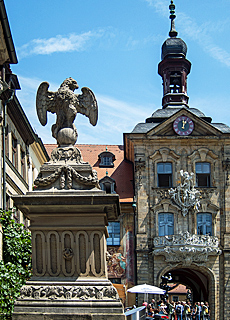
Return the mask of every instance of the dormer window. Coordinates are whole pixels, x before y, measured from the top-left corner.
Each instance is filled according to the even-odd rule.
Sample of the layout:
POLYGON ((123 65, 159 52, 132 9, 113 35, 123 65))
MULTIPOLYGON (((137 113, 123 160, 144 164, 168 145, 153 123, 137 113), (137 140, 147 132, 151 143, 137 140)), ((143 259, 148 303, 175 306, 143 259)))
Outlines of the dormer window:
POLYGON ((99 167, 114 167, 115 155, 112 153, 108 151, 103 151, 105 152, 100 153, 98 157, 99 159, 99 167))
POLYGON ((101 189, 107 193, 107 194, 111 194, 116 193, 115 190, 116 184, 115 180, 110 177, 106 176, 103 178, 102 178, 99 182, 101 189))

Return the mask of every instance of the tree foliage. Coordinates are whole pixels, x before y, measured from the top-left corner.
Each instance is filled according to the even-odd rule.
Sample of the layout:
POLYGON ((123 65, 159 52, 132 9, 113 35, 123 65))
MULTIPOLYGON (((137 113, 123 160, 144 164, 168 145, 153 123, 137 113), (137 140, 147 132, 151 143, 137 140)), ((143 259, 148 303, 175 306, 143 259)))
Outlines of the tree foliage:
POLYGON ((31 255, 32 251, 31 244, 31 233, 25 229, 24 225, 16 222, 13 218, 13 214, 11 210, 7 211, 0 210, 1 215, 0 220, 3 231, 3 259, 0 263, 0 319, 10 319, 13 311, 15 301, 20 294, 20 289, 31 275, 32 266, 31 263, 31 255))

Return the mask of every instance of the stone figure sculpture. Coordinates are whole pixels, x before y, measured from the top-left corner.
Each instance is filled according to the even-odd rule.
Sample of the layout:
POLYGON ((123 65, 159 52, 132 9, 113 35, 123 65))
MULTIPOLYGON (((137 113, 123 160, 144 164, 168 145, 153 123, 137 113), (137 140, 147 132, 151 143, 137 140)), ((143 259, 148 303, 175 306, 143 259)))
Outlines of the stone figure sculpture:
POLYGON ((91 124, 95 127, 98 117, 98 108, 96 99, 94 93, 89 88, 85 87, 81 88, 82 94, 75 94, 74 91, 79 88, 79 87, 76 81, 70 77, 64 80, 57 92, 48 91, 49 86, 49 82, 42 82, 38 88, 36 100, 36 107, 39 120, 42 125, 45 126, 47 122, 47 112, 56 113, 57 117, 56 123, 52 127, 52 136, 57 140, 58 146, 64 146, 73 145, 76 143, 78 134, 74 123, 73 123, 78 112, 88 117, 91 124))
POLYGON ((98 117, 98 107, 96 99, 93 92, 89 88, 85 87, 81 88, 82 94, 75 94, 74 91, 79 88, 77 81, 70 77, 63 81, 57 92, 48 91, 49 86, 49 82, 42 82, 37 91, 36 104, 37 114, 40 121, 44 127, 47 123, 47 111, 57 114, 56 122, 52 127, 52 135, 57 141, 58 146, 51 152, 51 161, 43 165, 38 176, 34 182, 37 190, 42 190, 46 187, 46 190, 67 190, 76 189, 85 190, 100 189, 97 174, 92 168, 89 163, 84 162, 80 151, 75 145, 78 136, 74 121, 78 112, 88 117, 91 124, 95 127, 98 117))
POLYGON ((181 184, 176 187, 178 188, 173 189, 172 187, 169 191, 169 194, 174 202, 180 207, 183 215, 184 217, 188 212, 188 210, 192 207, 196 210, 198 211, 200 204, 200 196, 201 196, 199 191, 195 189, 193 180, 194 174, 194 173, 189 174, 188 172, 181 170, 180 169, 181 180, 181 184))

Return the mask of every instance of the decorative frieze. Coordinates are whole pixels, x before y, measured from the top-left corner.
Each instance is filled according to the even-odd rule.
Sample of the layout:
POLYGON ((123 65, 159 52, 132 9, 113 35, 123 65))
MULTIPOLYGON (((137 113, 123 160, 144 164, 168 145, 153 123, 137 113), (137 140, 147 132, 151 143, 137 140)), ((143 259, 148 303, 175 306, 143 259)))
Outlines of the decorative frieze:
POLYGON ((207 261, 210 255, 220 255, 221 251, 219 247, 219 241, 217 237, 206 235, 200 235, 190 234, 189 232, 185 232, 178 235, 174 235, 154 238, 154 244, 153 255, 163 255, 166 261, 172 263, 181 263, 184 265, 188 265, 192 263, 199 263, 207 261))
POLYGON ((77 301, 92 300, 115 300, 119 301, 119 297, 117 291, 112 285, 108 286, 48 286, 34 286, 26 285, 22 287, 19 299, 17 300, 37 300, 41 301, 48 300, 73 300, 77 301))

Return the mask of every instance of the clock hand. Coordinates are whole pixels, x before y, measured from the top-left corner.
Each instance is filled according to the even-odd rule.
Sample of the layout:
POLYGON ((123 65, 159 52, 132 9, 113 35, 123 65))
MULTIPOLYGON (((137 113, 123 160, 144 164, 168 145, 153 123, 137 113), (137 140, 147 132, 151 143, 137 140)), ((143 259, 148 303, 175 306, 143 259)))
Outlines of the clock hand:
POLYGON ((182 129, 185 129, 185 126, 187 122, 186 120, 182 120, 183 126, 182 124, 182 129))

